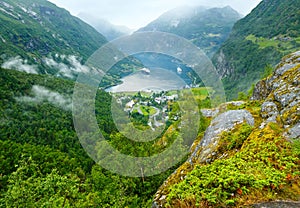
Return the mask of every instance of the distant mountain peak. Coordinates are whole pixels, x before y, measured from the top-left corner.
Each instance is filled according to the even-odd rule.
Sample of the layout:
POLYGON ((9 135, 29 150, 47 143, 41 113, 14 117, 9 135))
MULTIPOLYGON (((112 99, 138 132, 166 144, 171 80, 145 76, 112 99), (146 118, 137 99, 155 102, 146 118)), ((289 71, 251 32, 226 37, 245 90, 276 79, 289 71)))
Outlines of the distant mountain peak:
POLYGON ((84 21, 91 25, 99 32, 105 36, 108 40, 112 40, 121 36, 130 34, 134 31, 133 30, 125 26, 119 25, 115 25, 104 19, 98 18, 92 15, 85 13, 82 12, 77 15, 77 16, 84 21))
POLYGON ((192 41, 196 45, 202 49, 207 55, 211 57, 218 49, 222 43, 226 40, 235 22, 241 18, 240 14, 234 10, 230 7, 218 8, 209 8, 201 6, 195 7, 188 7, 181 7, 173 9, 163 14, 157 19, 150 23, 145 27, 138 30, 138 32, 145 31, 157 31, 173 33, 180 36, 192 41))

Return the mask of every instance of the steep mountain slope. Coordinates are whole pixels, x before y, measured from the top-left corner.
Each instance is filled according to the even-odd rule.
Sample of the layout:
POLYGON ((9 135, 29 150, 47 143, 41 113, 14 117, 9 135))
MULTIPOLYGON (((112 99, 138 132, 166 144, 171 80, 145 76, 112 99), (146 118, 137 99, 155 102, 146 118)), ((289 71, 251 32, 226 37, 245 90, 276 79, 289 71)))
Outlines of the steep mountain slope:
POLYGON ((138 30, 138 32, 147 31, 159 31, 173 33, 177 35, 181 36, 190 40, 203 50, 208 56, 212 56, 218 49, 223 42, 227 39, 234 24, 241 16, 234 10, 230 7, 218 8, 214 8, 208 9, 201 7, 192 8, 190 7, 185 7, 172 10, 166 13, 161 16, 156 20, 152 22, 145 27, 138 30))
MULTIPOLYGON (((89 25, 78 18, 73 16, 66 10, 58 7, 46 0, 31 0, 27 1, 21 0, 5 0, 0 2, 0 40, 1 44, 0 49, 0 65, 4 68, 13 69, 29 73, 36 74, 40 73, 45 74, 49 74, 74 80, 79 72, 85 72, 90 70, 82 64, 98 49, 108 41, 102 35, 89 25)), ((103 80, 102 87, 110 86, 120 82, 119 78, 131 72, 137 66, 142 65, 133 59, 124 59, 111 70, 103 80)))
POLYGON ((0 22, 1 46, 0 50, 2 62, 9 57, 20 56, 24 59, 28 59, 29 62, 42 64, 42 57, 47 56, 52 53, 57 53, 60 55, 74 55, 84 59, 85 60, 97 49, 106 42, 106 39, 93 28, 74 16, 71 16, 69 12, 63 9, 57 7, 53 4, 45 0, 31 0, 27 1, 19 0, 5 0, 0 2, 0 22))
POLYGON ((273 74, 259 82, 255 87, 252 100, 225 103, 215 109, 202 109, 203 114, 211 119, 211 123, 204 133, 194 142, 189 159, 168 178, 158 191, 155 197, 153 207, 268 207, 272 208, 281 207, 299 207, 300 193, 299 161, 300 151, 300 116, 299 112, 300 96, 300 50, 283 58, 282 62, 278 64, 273 74))
POLYGON ((104 35, 108 40, 112 40, 122 36, 130 34, 133 31, 125 26, 120 26, 114 25, 111 23, 103 19, 100 19, 91 15, 84 13, 79 13, 77 16, 81 19, 88 23, 92 26, 100 33, 104 35))
POLYGON ((223 78, 226 91, 229 99, 236 97, 239 91, 246 91, 250 88, 251 84, 260 79, 265 67, 269 65, 273 66, 280 61, 282 56, 300 49, 300 1, 296 0, 287 1, 285 0, 263 0, 249 15, 239 21, 234 25, 233 30, 229 38, 223 45, 213 59, 217 69, 223 78))

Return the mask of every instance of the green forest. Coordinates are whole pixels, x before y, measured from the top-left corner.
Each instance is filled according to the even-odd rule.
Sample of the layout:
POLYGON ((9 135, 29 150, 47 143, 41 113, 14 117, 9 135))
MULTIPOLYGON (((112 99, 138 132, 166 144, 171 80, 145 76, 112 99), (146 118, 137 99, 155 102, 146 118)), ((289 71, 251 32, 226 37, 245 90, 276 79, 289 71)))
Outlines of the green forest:
MULTIPOLYGON (((209 164, 195 163, 194 167, 183 158, 181 162, 167 171, 156 176, 136 178, 121 176, 104 169, 93 161, 87 154, 79 142, 73 124, 71 109, 46 99, 32 99, 38 96, 33 89, 39 86, 52 92, 57 92, 66 99, 73 93, 74 82, 57 78, 47 75, 32 75, 12 70, 0 69, 0 76, 1 116, 0 141, 1 161, 0 186, 1 190, 0 207, 151 207, 153 202, 155 193, 160 189, 167 194, 165 206, 170 207, 221 207, 236 206, 261 200, 271 200, 283 198, 297 199, 299 191, 299 170, 300 142, 295 140, 292 144, 282 138, 283 127, 279 125, 270 123, 264 130, 257 127, 263 121, 260 113, 261 101, 248 101, 242 106, 227 105, 222 111, 231 110, 246 109, 254 115, 256 122, 255 127, 244 124, 237 126, 234 131, 221 133, 222 142, 217 145, 218 156, 226 154, 225 158, 216 160, 209 164), (180 181, 181 176, 176 175, 181 171, 185 174, 185 180, 180 181), (167 178, 168 182, 165 187, 160 188, 167 178)), ((111 115, 111 95, 99 89, 95 102, 98 125, 106 139, 112 146, 125 154, 136 156, 150 156, 166 149, 177 137, 178 125, 179 121, 170 120, 161 136, 150 142, 134 142, 129 140, 118 131, 113 122, 111 115)), ((202 139, 211 119, 201 116, 198 136, 194 145, 202 139)), ((206 108, 211 106, 207 96, 203 96, 202 88, 193 90, 196 97, 200 92, 202 98, 196 99, 200 108, 206 108)), ((178 103, 170 103, 170 115, 175 115, 179 108, 178 103)), ((145 125, 135 121, 134 124, 144 129, 145 125)), ((141 92, 137 95, 142 97, 141 92)))
MULTIPOLYGON (((31 87, 39 85, 68 97, 73 93, 74 82, 57 78, 47 75, 32 75, 12 70, 0 69, 0 82, 4 84, 0 85, 0 98, 1 120, 0 124, 1 178, 0 185, 1 189, 0 206, 7 207, 151 207, 152 197, 159 187, 175 169, 175 167, 159 175, 141 178, 124 177, 110 172, 100 167, 89 157, 81 146, 74 129, 71 110, 63 108, 52 103, 48 100, 34 101, 23 101, 17 98, 28 96, 33 96, 31 87)), ((112 120, 110 110, 111 97, 108 93, 99 90, 96 99, 96 113, 99 126, 108 141, 121 152, 138 156, 148 156, 161 151, 166 147, 159 145, 161 138, 151 142, 143 143, 132 142, 117 131, 112 120)), ((167 131, 168 127, 175 124, 170 123, 166 128, 167 136, 163 137, 169 141, 173 141, 176 135, 174 131, 167 131)), ((207 123, 202 127, 202 132, 206 128, 207 123)))

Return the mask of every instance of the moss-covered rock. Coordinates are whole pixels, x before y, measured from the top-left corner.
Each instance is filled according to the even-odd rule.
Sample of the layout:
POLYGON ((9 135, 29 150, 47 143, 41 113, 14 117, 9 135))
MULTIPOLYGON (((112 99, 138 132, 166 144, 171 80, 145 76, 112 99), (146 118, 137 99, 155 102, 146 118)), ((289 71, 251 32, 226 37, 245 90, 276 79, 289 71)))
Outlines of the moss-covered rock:
POLYGON ((200 141, 195 141, 189 160, 176 170, 161 187, 156 194, 153 207, 263 207, 288 207, 300 200, 300 179, 299 142, 294 138, 299 138, 300 132, 300 52, 296 52, 284 58, 271 76, 259 82, 255 87, 253 96, 250 101, 243 103, 226 103, 213 110, 206 109, 201 112, 213 119, 210 125, 206 130, 200 141), (278 201, 273 203, 269 201, 278 201))
MULTIPOLYGON (((294 53, 283 58, 282 62, 278 64, 273 74, 266 79, 261 81, 256 84, 253 95, 252 100, 260 100, 265 99, 265 108, 262 108, 262 116, 265 120, 265 124, 269 121, 282 122, 285 128, 288 132, 295 127, 295 125, 299 122, 300 116, 300 51, 294 53), (270 116, 266 116, 266 110, 268 115, 270 116), (273 103, 271 108, 270 103, 273 103), (266 105, 269 105, 268 109, 266 105), (279 118, 275 117, 279 116, 279 118)), ((297 131, 291 130, 295 133, 289 134, 299 138, 299 134, 297 131)))

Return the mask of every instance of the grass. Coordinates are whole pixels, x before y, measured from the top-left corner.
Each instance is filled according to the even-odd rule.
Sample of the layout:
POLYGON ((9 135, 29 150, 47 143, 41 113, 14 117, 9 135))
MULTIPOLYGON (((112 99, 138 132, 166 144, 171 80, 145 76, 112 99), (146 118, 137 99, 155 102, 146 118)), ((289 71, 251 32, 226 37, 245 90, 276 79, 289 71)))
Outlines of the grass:
POLYGON ((213 92, 214 91, 210 88, 202 87, 196 87, 198 88, 185 89, 181 90, 182 93, 186 95, 187 95, 191 92, 192 92, 194 99, 199 102, 200 101, 204 100, 210 95, 208 94, 213 92))
POLYGON ((192 88, 192 92, 196 101, 198 101, 198 102, 206 99, 213 90, 210 88, 200 87, 202 88, 192 88))
MULTIPOLYGON (((269 47, 273 47, 277 49, 282 52, 285 52, 293 49, 294 47, 291 41, 282 41, 278 39, 268 39, 260 37, 256 37, 256 36, 251 34, 246 37, 246 40, 252 41, 255 44, 259 45, 259 48, 262 49, 269 47)), ((298 38, 296 40, 299 44, 300 40, 299 38, 298 38)))
POLYGON ((171 90, 167 92, 166 95, 169 96, 175 95, 178 94, 178 90, 171 90))
POLYGON ((144 116, 148 116, 149 114, 151 116, 155 114, 156 113, 156 109, 150 106, 151 107, 140 105, 142 106, 139 106, 144 116))
POLYGON ((202 95, 203 96, 208 96, 210 91, 211 92, 213 91, 211 90, 213 89, 204 87, 201 87, 197 88, 192 88, 192 91, 194 95, 198 96, 202 95))

